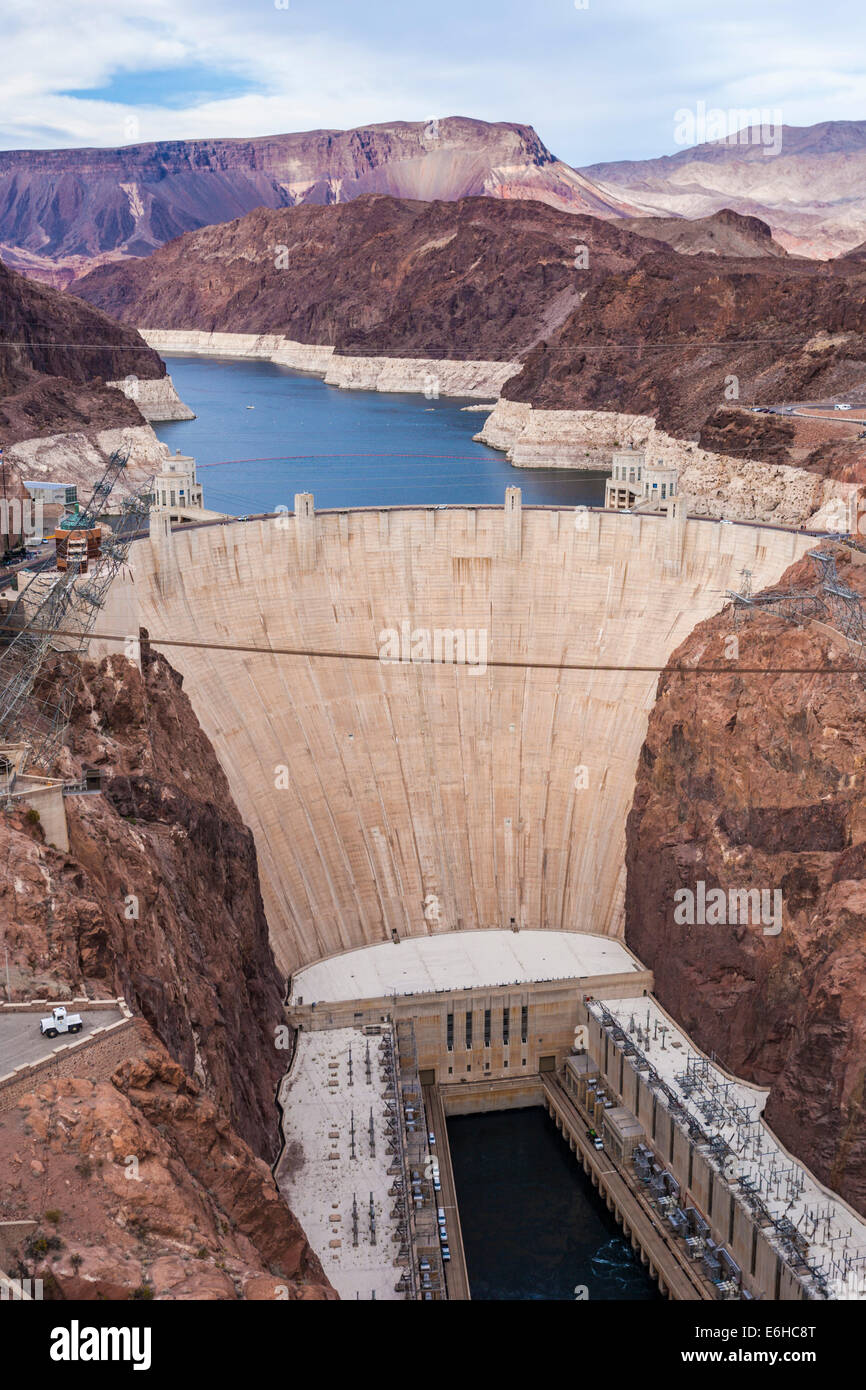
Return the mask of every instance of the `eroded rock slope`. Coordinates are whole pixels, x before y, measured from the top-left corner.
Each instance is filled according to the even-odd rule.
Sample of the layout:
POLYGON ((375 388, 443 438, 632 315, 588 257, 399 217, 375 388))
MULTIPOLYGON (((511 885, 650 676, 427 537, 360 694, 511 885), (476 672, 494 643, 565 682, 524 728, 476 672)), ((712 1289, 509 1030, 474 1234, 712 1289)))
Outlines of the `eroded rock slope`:
MULTIPOLYGON (((40 1081, 6 1109, 0 1091, 0 1212, 5 1220, 38 1220, 38 1232, 17 1254, 28 1272, 53 1276, 60 1296, 271 1297, 329 1296, 329 1287, 267 1169, 279 1144, 275 1088, 288 1060, 280 1038, 282 985, 269 946, 253 841, 232 800, 224 774, 171 667, 143 644, 141 672, 122 655, 86 665, 59 771, 71 777, 86 765, 103 771, 103 794, 68 799, 69 854, 48 845, 38 819, 22 811, 0 819, 0 914, 14 999, 124 996, 140 1023, 124 1037, 129 1060, 107 1066, 82 1051, 79 1072, 40 1081), (128 1179, 126 1157, 135 1157, 142 1181, 128 1179), (274 1295, 275 1276, 290 1289, 274 1295), (48 1212, 62 1213, 54 1231, 48 1212)), ((68 658, 60 658, 51 677, 69 679, 68 658)))

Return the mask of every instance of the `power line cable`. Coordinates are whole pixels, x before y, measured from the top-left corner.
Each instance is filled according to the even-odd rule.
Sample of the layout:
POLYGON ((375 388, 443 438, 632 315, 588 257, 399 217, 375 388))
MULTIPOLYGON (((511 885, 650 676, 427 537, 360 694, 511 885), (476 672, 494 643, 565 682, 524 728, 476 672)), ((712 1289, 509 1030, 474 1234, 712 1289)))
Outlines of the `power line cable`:
MULTIPOLYGON (((225 652, 246 655, 301 657, 315 659, 376 662, 384 665, 473 667, 480 665, 491 668, 596 673, 638 673, 688 676, 713 674, 733 676, 744 675, 829 675, 862 674, 861 666, 746 666, 730 663, 723 666, 651 664, 637 665, 618 663, 543 662, 524 659, 487 659, 483 662, 437 661, 431 657, 413 660, 385 659, 377 652, 338 651, 304 647, 264 647, 245 644, 150 636, 139 638, 138 634, 112 634, 95 632, 92 640, 127 644, 140 641, 142 645, 225 652)), ((44 628, 32 627, 27 630, 33 633, 51 632, 58 637, 79 636, 60 628, 44 628)))
MULTIPOLYGON (((685 349, 778 346, 805 346, 814 339, 815 333, 799 338, 772 338, 749 340, 687 340, 665 343, 648 342, 582 343, 571 346, 554 346, 546 348, 549 353, 569 353, 591 351, 643 350, 652 349, 677 351, 685 349)), ((477 358, 436 357, 431 354, 445 350, 440 348, 431 349, 400 344, 396 358, 393 348, 363 348, 351 353, 344 348, 333 355, 333 360, 340 362, 362 360, 369 357, 384 356, 395 360, 420 361, 425 363, 473 361, 477 358)), ((152 351, 172 357, 178 354, 169 348, 151 349, 143 339, 141 344, 93 343, 62 343, 34 340, 0 340, 0 347, 33 347, 91 351, 99 350, 143 352, 152 351)), ((264 357, 255 359, 241 358, 230 359, 241 362, 257 361, 276 366, 286 366, 264 357)), ((187 356, 211 358, 211 354, 191 352, 187 356)), ((506 366, 512 359, 499 358, 490 360, 506 366)), ((858 337, 863 335, 849 330, 848 335, 858 337)), ((299 344, 304 348, 321 345, 299 344)), ((532 350, 515 348, 515 352, 532 350)), ((287 367, 288 372, 299 369, 287 367)))

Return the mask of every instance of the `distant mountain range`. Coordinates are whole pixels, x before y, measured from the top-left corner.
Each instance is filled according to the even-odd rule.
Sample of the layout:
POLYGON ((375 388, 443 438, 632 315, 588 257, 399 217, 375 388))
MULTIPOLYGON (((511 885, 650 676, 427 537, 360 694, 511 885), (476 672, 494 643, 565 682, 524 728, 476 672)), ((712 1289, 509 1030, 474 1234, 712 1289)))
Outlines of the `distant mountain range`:
POLYGON ((778 153, 772 154, 761 142, 760 129, 750 129, 746 141, 706 143, 657 159, 594 164, 580 171, 612 199, 635 202, 651 211, 686 218, 703 217, 724 208, 759 217, 770 225, 775 239, 789 251, 804 256, 827 258, 846 252, 866 239, 866 121, 826 122, 809 127, 781 126, 778 153))
POLYGON ((341 203, 372 192, 428 201, 482 194, 505 199, 534 199, 565 210, 608 218, 639 212, 627 201, 602 193, 587 178, 550 154, 531 127, 454 117, 426 123, 397 122, 344 131, 328 130, 244 140, 225 139, 167 142, 119 148, 0 152, 0 258, 16 269, 60 285, 97 263, 128 256, 143 256, 185 231, 230 220, 256 208, 341 203))
MULTIPOLYGON (((452 117, 426 123, 400 121, 343 131, 327 130, 258 138, 179 141, 116 148, 0 152, 0 256, 11 267, 61 286, 105 261, 147 254, 186 231, 232 220, 254 209, 342 203, 371 192, 422 200, 453 200, 472 195, 539 201, 565 211, 605 218, 701 219, 726 208, 767 222, 778 244, 796 254, 827 259, 866 241, 866 122, 830 122, 806 128, 782 127, 779 153, 769 154, 757 131, 744 143, 713 142, 657 159, 596 164, 577 171, 553 155, 530 126, 452 117)), ((680 249, 728 252, 724 245, 694 244, 686 234, 680 249)))

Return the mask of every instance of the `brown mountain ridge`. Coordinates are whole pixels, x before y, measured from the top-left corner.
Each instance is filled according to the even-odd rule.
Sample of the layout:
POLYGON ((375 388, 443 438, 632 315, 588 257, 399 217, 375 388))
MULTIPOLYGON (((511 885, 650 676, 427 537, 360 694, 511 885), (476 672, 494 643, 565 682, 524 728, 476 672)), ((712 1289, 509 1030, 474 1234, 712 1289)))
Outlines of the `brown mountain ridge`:
MULTIPOLYGON (((672 434, 696 440, 729 404, 732 381, 742 404, 774 404, 791 399, 819 399, 866 383, 866 269, 856 257, 827 264, 779 254, 762 223, 727 212, 691 228, 692 253, 684 254, 647 233, 654 223, 631 224, 563 213, 538 203, 499 202, 482 198, 423 203, 378 196, 339 206, 257 211, 233 223, 188 234, 142 260, 102 266, 74 284, 76 293, 130 326, 284 334, 301 342, 335 344, 339 353, 523 360, 523 369, 506 384, 503 395, 543 409, 590 409, 651 414, 672 434), (694 249, 697 237, 732 245, 735 255, 694 249)), ((738 452, 762 458, 761 417, 744 417, 738 432, 738 452)), ((658 230, 681 241, 680 224, 660 221, 658 230)))

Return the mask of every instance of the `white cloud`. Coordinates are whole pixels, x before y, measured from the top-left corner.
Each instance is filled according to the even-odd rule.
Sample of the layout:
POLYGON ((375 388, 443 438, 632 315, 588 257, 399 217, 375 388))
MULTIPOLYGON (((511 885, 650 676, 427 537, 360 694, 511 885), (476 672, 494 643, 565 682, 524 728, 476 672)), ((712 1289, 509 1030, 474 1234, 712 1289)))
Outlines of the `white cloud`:
POLYGON ((456 114, 532 123, 554 152, 576 163, 672 151, 675 111, 700 101, 726 107, 780 106, 788 124, 866 117, 866 88, 862 60, 866 22, 861 12, 831 1, 817 8, 808 0, 727 1, 724 7, 702 8, 686 0, 590 0, 590 9, 577 11, 572 0, 453 0, 413 6, 402 0, 290 0, 286 10, 268 0, 150 0, 145 9, 138 0, 47 0, 35 10, 20 0, 8 0, 4 7, 4 79, 0 100, 0 146, 110 145, 128 141, 126 119, 136 113, 142 140, 252 135, 456 114), (195 85, 206 97, 156 90, 150 98, 140 77, 156 69, 209 69, 214 80, 195 85), (110 85, 118 99, 97 101, 86 90, 110 85), (130 83, 131 100, 122 100, 124 75, 130 83))

